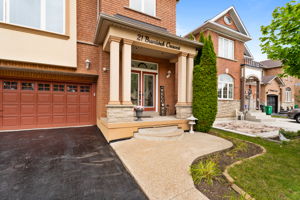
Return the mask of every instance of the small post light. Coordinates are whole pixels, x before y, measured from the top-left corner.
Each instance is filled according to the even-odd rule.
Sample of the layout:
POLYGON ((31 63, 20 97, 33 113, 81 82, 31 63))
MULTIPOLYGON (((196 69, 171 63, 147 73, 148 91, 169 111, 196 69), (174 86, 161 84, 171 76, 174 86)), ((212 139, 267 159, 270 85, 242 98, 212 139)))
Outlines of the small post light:
POLYGON ((196 118, 192 115, 192 116, 186 119, 190 122, 187 123, 190 125, 190 129, 189 133, 192 134, 194 134, 194 130, 193 127, 196 123, 196 120, 199 120, 196 118))
POLYGON ((90 69, 91 61, 88 59, 85 60, 85 65, 86 69, 90 69))
POLYGON ((172 72, 170 71, 172 70, 168 70, 167 75, 166 73, 166 78, 170 78, 172 72))

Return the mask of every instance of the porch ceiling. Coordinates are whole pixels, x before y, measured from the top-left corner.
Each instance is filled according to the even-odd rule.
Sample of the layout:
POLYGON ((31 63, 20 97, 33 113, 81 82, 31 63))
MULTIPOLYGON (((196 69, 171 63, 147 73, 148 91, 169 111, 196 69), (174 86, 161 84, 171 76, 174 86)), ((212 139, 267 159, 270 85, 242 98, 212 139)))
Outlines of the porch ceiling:
POLYGON ((133 46, 132 49, 132 53, 135 54, 147 56, 152 57, 166 59, 171 60, 177 58, 177 55, 165 52, 155 50, 139 46, 133 46))

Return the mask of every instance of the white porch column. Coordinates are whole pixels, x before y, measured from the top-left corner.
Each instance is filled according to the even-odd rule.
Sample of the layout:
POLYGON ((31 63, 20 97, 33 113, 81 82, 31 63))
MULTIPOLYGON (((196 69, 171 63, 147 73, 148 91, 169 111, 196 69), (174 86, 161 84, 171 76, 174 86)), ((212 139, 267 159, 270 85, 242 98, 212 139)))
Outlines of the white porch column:
POLYGON ((187 64, 187 79, 186 77, 187 85, 187 103, 191 105, 192 104, 193 96, 193 90, 192 86, 193 78, 194 59, 194 55, 190 54, 188 55, 187 64))
POLYGON ((115 37, 111 37, 110 40, 111 40, 110 43, 110 97, 109 104, 111 105, 116 104, 120 104, 119 93, 119 67, 120 55, 119 51, 120 47, 120 40, 122 39, 115 37))
POLYGON ((178 57, 178 100, 177 105, 186 105, 186 76, 186 63, 187 65, 186 58, 187 54, 185 53, 181 53, 178 57))
POLYGON ((122 54, 122 104, 125 105, 131 105, 131 70, 132 44, 133 41, 125 39, 123 39, 122 54))

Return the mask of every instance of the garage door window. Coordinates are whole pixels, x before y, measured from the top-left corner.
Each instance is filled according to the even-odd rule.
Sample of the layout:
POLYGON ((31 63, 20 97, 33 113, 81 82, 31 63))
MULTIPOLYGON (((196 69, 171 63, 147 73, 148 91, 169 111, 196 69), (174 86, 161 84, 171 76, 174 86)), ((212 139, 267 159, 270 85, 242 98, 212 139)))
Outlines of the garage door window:
POLYGON ((77 86, 75 85, 68 85, 67 87, 67 91, 70 92, 77 92, 77 86))
POLYGON ((41 91, 50 91, 50 84, 38 84, 38 90, 41 91))
POLYGON ((90 86, 80 86, 80 92, 90 92, 90 86))
POLYGON ((34 83, 24 83, 23 81, 22 86, 22 90, 34 90, 34 83))
POLYGON ((3 89, 12 90, 17 90, 17 82, 5 81, 4 80, 3 89))
POLYGON ((64 92, 64 85, 53 85, 53 91, 62 92, 64 92))

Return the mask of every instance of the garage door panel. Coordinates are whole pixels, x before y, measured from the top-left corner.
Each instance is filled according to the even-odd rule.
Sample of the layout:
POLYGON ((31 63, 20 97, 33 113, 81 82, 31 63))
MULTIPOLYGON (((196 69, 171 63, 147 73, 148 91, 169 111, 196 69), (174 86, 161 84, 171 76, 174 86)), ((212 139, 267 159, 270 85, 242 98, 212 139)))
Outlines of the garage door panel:
POLYGON ((52 116, 39 116, 37 119, 37 123, 39 127, 47 125, 50 125, 52 122, 52 116))
POLYGON ((65 104, 66 98, 65 93, 53 93, 53 103, 61 103, 65 104))
POLYGON ((36 106, 33 104, 24 104, 22 105, 21 106, 21 115, 35 115, 35 110, 36 106))
POLYGON ((53 123, 54 125, 61 124, 65 124, 66 122, 66 116, 59 115, 55 115, 52 117, 53 123))
POLYGON ((79 121, 79 115, 67 115, 67 123, 70 124, 77 124, 79 121))
POLYGON ((33 104, 31 103, 35 102, 35 97, 36 97, 35 93, 29 92, 31 93, 27 93, 23 92, 22 94, 21 92, 21 98, 20 100, 22 104, 28 103, 33 104))
POLYGON ((8 104, 4 105, 3 106, 3 116, 7 116, 11 115, 15 116, 20 114, 19 113, 20 108, 18 104, 6 105, 8 104))
POLYGON ((14 103, 18 103, 19 101, 19 93, 13 92, 6 92, 6 90, 2 90, 6 93, 3 95, 3 103, 9 103, 13 104, 14 103))
POLYGON ((67 104, 72 103, 78 103, 78 95, 76 94, 67 94, 67 104))
POLYGON ((89 104, 90 102, 90 95, 80 95, 80 103, 85 103, 89 104))
POLYGON ((80 124, 90 123, 89 122, 91 121, 90 116, 89 114, 80 114, 80 124))
POLYGON ((44 103, 48 104, 51 103, 52 98, 51 97, 51 93, 38 93, 37 99, 37 103, 42 104, 40 103, 44 103))
POLYGON ((71 104, 67 105, 67 111, 68 115, 70 113, 78 113, 79 111, 79 106, 80 105, 76 104, 71 105, 73 104, 69 105, 71 104))
POLYGON ((3 128, 12 127, 18 127, 19 123, 19 116, 15 116, 9 117, 5 116, 5 118, 3 115, 3 128))
POLYGON ((45 103, 45 105, 41 104, 42 105, 38 105, 37 108, 37 114, 40 115, 47 115, 52 114, 51 109, 52 108, 51 104, 46 105, 45 103))
POLYGON ((26 126, 30 126, 34 127, 36 123, 36 121, 35 123, 36 117, 34 116, 21 116, 20 118, 20 122, 22 127, 26 126))
POLYGON ((53 112, 54 116, 56 114, 65 114, 66 112, 66 105, 62 104, 64 105, 60 104, 56 105, 54 103, 53 108, 53 112))
POLYGON ((80 113, 83 114, 90 113, 90 105, 88 104, 85 105, 85 104, 82 105, 81 103, 80 108, 80 113))

